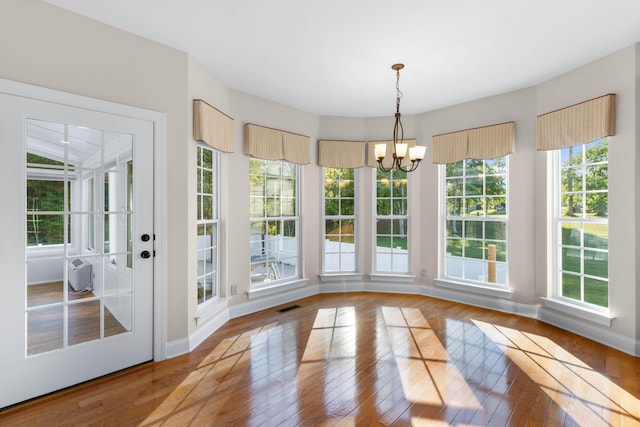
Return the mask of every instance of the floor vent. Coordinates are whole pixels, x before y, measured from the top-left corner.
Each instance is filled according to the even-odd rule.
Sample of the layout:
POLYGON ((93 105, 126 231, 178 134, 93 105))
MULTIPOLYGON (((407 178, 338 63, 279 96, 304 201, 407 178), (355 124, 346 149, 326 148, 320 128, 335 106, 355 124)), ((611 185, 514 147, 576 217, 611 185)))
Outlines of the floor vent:
POLYGON ((278 312, 283 313, 299 308, 301 307, 298 305, 293 305, 288 307, 287 307, 277 310, 278 312))

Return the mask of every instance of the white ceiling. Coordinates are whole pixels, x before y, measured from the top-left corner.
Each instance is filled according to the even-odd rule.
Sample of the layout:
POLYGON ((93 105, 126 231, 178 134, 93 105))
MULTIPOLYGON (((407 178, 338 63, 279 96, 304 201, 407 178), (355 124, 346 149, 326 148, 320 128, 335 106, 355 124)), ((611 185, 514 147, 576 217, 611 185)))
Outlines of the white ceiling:
POLYGON ((406 64, 400 78, 402 113, 415 114, 534 85, 640 41, 640 0, 630 0, 257 0, 46 0, 50 3, 189 53, 229 87, 315 114, 360 117, 392 115, 395 111, 395 72, 389 67, 398 61, 406 64))

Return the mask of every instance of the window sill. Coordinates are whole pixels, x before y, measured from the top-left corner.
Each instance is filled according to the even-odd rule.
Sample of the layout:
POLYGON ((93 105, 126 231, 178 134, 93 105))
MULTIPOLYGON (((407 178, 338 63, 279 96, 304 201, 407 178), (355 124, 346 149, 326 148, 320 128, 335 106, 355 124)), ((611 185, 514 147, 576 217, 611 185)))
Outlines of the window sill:
POLYGON ((266 285, 261 285, 259 288, 251 289, 247 292, 247 296, 249 300, 280 293, 286 291, 295 289, 303 287, 307 285, 309 279, 294 279, 294 280, 282 283, 278 283, 266 285))
POLYGON ((504 299, 511 299, 513 291, 506 286, 501 285, 489 286, 456 281, 448 279, 436 279, 435 282, 436 286, 458 291, 469 292, 486 296, 491 296, 504 299))
POLYGON ((322 273, 318 275, 318 276, 322 282, 343 281, 359 281, 363 279, 364 275, 360 273, 322 273))
POLYGON ((228 302, 228 298, 220 297, 216 297, 199 305, 198 304, 197 317, 201 319, 206 319, 213 314, 227 307, 228 302))
POLYGON ((611 323, 614 318, 608 314, 574 304, 563 300, 550 298, 541 298, 545 307, 566 314, 604 326, 611 327, 611 323))
POLYGON ((370 274, 369 277, 370 280, 376 282, 393 282, 414 283, 417 276, 405 274, 382 274, 379 273, 375 274, 370 274))

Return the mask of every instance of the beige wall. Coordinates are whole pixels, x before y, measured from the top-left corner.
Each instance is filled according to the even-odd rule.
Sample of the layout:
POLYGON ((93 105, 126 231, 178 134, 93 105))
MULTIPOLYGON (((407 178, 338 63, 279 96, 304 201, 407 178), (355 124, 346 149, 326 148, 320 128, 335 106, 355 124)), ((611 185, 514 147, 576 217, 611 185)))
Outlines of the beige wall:
MULTIPOLYGON (((638 215, 637 211, 638 177, 637 144, 638 140, 637 63, 637 46, 632 46, 539 85, 537 89, 537 113, 541 114, 610 93, 616 93, 616 133, 609 145, 609 275, 610 311, 617 318, 613 321, 612 330, 625 336, 637 338, 638 298, 636 264, 638 258, 636 233, 638 215)), ((548 261, 539 259, 537 270, 539 283, 538 290, 544 290, 546 269, 548 261)), ((540 230, 546 230, 544 211, 536 212, 536 227, 540 230)))
MULTIPOLYGON (((235 153, 221 155, 221 262, 223 295, 229 296, 229 308, 246 303, 249 284, 249 158, 242 154, 244 123, 252 123, 307 135, 312 139, 311 164, 301 167, 302 272, 312 286, 324 286, 317 280, 320 271, 322 170, 317 164, 316 139, 390 139, 393 117, 363 118, 319 117, 228 88, 184 53, 95 22, 36 0, 3 0, 0 33, 0 77, 166 113, 167 117, 167 222, 168 341, 186 340, 196 329, 193 319, 198 311, 195 294, 195 144, 192 134, 192 99, 201 97, 235 119, 235 153), (238 295, 230 297, 229 288, 236 285, 238 295)), ((631 340, 638 340, 640 296, 637 287, 638 202, 637 143, 640 124, 636 114, 640 99, 638 92, 638 46, 633 46, 538 86, 419 115, 403 116, 406 137, 418 137, 418 143, 431 147, 431 135, 507 121, 516 121, 517 152, 510 157, 509 282, 514 291, 512 302, 536 307, 548 289, 548 156, 535 151, 535 115, 611 92, 618 94, 618 133, 610 145, 610 229, 611 311, 616 317, 611 330, 631 340)), ((411 272, 418 277, 417 283, 428 288, 438 276, 439 196, 438 167, 430 163, 430 149, 425 160, 411 179, 411 272)), ((371 271, 372 168, 362 168, 360 174, 361 233, 360 260, 363 274, 371 271)))
POLYGON ((178 51, 82 17, 37 0, 2 0, 0 35, 0 78, 8 79, 165 113, 167 117, 167 171, 169 176, 167 193, 168 203, 167 219, 171 226, 167 238, 167 256, 172 262, 167 265, 168 299, 167 334, 170 341, 186 336, 187 284, 188 268, 188 243, 186 225, 189 218, 188 206, 187 177, 182 171, 187 170, 188 162, 185 146, 188 133, 187 82, 187 55, 178 51))

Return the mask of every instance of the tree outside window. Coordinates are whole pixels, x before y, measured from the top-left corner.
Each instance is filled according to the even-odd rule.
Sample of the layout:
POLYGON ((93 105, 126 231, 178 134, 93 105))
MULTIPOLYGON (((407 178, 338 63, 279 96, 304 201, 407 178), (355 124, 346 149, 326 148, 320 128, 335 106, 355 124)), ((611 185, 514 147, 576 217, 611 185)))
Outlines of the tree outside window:
POLYGON ((557 212, 558 240, 558 262, 559 266, 557 296, 603 308, 608 308, 608 143, 607 139, 600 139, 587 144, 561 149, 557 158, 556 168, 559 179, 559 196, 557 212))

